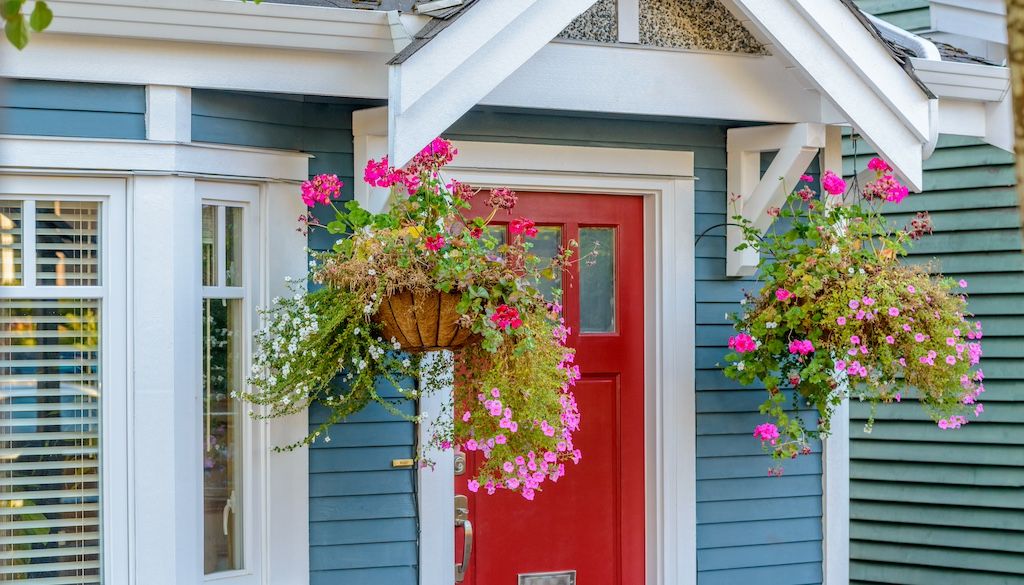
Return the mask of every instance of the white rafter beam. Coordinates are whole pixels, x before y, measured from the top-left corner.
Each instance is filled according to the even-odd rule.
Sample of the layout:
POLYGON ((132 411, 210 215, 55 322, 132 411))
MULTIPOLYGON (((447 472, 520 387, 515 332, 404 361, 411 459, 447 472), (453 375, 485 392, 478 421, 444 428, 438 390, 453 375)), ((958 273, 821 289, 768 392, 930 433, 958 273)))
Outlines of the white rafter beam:
POLYGON ((893 167, 912 189, 919 191, 923 187, 922 148, 932 134, 936 113, 931 98, 893 58, 880 39, 876 38, 849 8, 838 0, 727 0, 736 13, 770 41, 772 51, 784 56, 795 66, 805 71, 808 79, 893 167))
POLYGON ((429 141, 443 132, 551 40, 577 16, 592 5, 595 0, 478 0, 468 10, 404 60, 402 54, 389 68, 389 152, 393 163, 404 164, 429 141))
MULTIPOLYGON (((780 207, 820 149, 826 146, 826 128, 823 124, 801 123, 797 124, 735 128, 727 130, 727 190, 730 195, 738 195, 739 199, 730 203, 727 216, 740 215, 752 222, 755 229, 762 232, 768 229, 773 219, 766 213, 770 207, 780 207), (778 151, 769 167, 762 176, 760 171, 762 152, 778 151)), ((727 226, 727 276, 749 276, 755 272, 759 261, 759 254, 750 248, 736 252, 736 247, 744 241, 742 232, 737 226, 727 226)))

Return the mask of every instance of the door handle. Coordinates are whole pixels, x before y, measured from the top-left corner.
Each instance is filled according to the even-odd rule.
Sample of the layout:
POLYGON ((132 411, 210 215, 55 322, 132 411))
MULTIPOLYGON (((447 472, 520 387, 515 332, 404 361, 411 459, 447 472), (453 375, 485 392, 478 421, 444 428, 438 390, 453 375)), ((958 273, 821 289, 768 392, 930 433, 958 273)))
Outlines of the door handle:
POLYGON ((455 527, 463 527, 464 531, 464 547, 461 563, 456 563, 455 568, 455 582, 459 583, 463 582, 472 553, 473 533, 473 527, 471 522, 468 518, 468 498, 464 495, 455 495, 455 527))
POLYGON ((228 536, 229 534, 229 514, 234 511, 234 506, 235 492, 232 490, 229 497, 225 502, 222 512, 223 535, 228 536))

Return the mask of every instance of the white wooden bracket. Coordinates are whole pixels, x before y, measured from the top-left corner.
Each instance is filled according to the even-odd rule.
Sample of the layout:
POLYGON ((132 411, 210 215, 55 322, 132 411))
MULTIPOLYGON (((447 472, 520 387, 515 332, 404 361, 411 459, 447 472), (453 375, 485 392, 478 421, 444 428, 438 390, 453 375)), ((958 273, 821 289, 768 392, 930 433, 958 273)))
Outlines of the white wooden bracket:
MULTIPOLYGON (((735 128, 727 130, 727 190, 729 197, 727 216, 731 222, 733 216, 740 215, 752 222, 755 229, 763 233, 770 225, 773 219, 767 212, 770 207, 780 207, 820 149, 826 147, 826 125, 812 123, 735 128), (762 177, 761 170, 761 154, 777 150, 776 156, 762 177)), ((759 259, 758 253, 750 248, 736 252, 736 247, 743 242, 742 230, 735 226, 727 226, 726 276, 750 276, 756 271, 759 259)))
POLYGON ((415 42, 391 62, 389 73, 389 149, 391 162, 397 166, 405 165, 424 145, 443 132, 548 43, 575 18, 593 4, 596 0, 479 0, 463 14, 437 33, 429 43, 422 40, 415 42))

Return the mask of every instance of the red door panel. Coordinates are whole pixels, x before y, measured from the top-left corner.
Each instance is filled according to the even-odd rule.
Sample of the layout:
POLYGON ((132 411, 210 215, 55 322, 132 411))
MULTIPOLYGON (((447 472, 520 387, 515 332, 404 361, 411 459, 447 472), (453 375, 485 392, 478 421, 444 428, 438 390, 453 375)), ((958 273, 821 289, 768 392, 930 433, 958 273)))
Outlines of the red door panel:
MULTIPOLYGON (((479 585, 516 585, 521 574, 575 571, 577 585, 630 585, 644 582, 645 505, 644 501, 643 266, 643 197, 523 193, 512 215, 498 214, 498 224, 523 216, 541 225, 560 228, 562 242, 605 239, 605 245, 598 249, 605 264, 572 264, 562 276, 564 314, 573 331, 569 344, 576 348, 582 376, 574 390, 582 417, 581 428, 573 438, 583 453, 580 463, 569 467, 564 478, 544 488, 531 503, 518 495, 499 491, 494 495, 468 492, 465 476, 456 478, 456 493, 467 495, 474 535, 471 560, 464 583, 479 585), (604 331, 580 332, 581 314, 600 310, 604 331), (581 304, 581 284, 585 283, 596 290, 588 292, 587 303, 581 304), (609 312, 614 316, 607 328, 609 312)), ((456 536, 457 558, 462 559, 462 529, 456 536)), ((476 454, 470 454, 469 467, 474 468, 476 454)), ((482 215, 490 211, 481 207, 473 211, 482 215)))

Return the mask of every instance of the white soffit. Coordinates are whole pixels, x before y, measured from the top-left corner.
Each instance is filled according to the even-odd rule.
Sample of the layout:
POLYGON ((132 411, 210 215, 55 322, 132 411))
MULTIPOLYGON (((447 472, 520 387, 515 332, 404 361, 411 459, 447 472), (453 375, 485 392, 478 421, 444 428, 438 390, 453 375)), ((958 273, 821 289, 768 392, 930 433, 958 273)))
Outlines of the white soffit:
POLYGON ((772 50, 806 72, 813 84, 880 153, 885 156, 913 189, 920 190, 922 186, 922 147, 932 134, 934 112, 928 95, 895 61, 887 49, 864 25, 844 3, 836 0, 727 0, 734 12, 769 39, 772 50))
POLYGON ((808 91, 793 69, 789 68, 776 57, 689 51, 671 51, 627 46, 555 42, 548 44, 481 101, 482 105, 589 112, 754 121, 791 122, 818 121, 822 101, 817 91, 808 91))
POLYGON ((592 5, 595 0, 479 0, 415 52, 389 67, 389 151, 393 164, 404 164, 429 141, 441 133, 468 111, 559 33, 577 16, 592 5))

